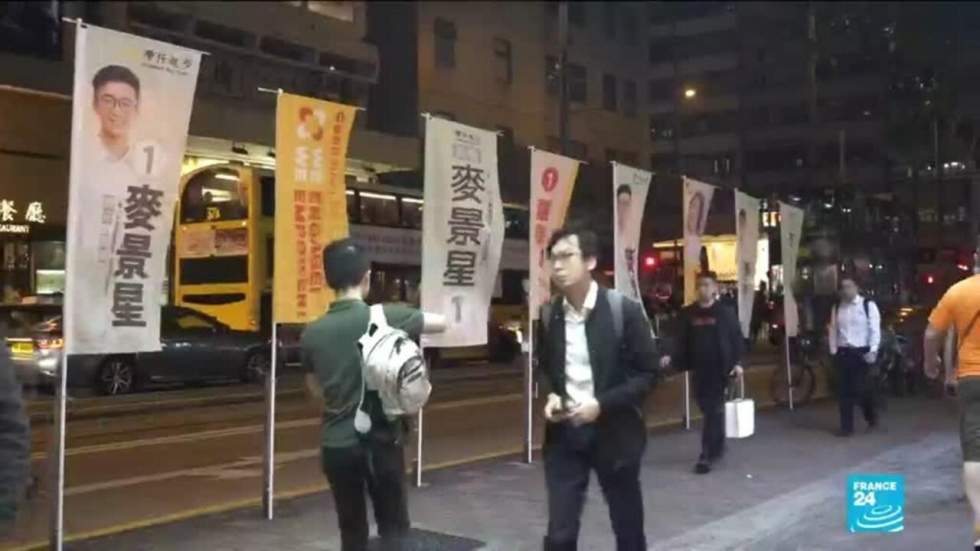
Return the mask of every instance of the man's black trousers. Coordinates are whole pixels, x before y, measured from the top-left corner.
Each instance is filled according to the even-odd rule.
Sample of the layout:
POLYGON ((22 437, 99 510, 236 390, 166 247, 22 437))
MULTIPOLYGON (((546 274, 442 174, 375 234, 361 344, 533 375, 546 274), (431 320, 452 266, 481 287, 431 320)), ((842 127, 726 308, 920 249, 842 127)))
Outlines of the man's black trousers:
POLYGON ((842 348, 838 349, 834 359, 838 377, 839 387, 840 428, 843 433, 852 433, 854 429, 854 406, 860 405, 866 422, 872 426, 876 424, 877 418, 872 387, 869 383, 869 374, 870 366, 864 359, 864 355, 868 352, 867 348, 842 348))
POLYGON ((384 549, 398 549, 409 529, 403 447, 399 444, 364 440, 358 446, 343 448, 322 448, 322 468, 332 488, 338 517, 343 551, 362 551, 366 549, 369 535, 367 513, 366 494, 370 495, 380 536, 384 549))
POLYGON ((600 453, 596 444, 596 430, 594 426, 574 428, 569 425, 562 424, 549 427, 550 436, 544 450, 545 471, 548 494, 549 514, 548 532, 544 542, 544 551, 576 551, 580 520, 591 472, 595 471, 607 504, 618 551, 646 551, 642 494, 640 486, 640 460, 628 462, 614 460, 616 453, 600 453))
POLYGON ((717 385, 709 389, 699 389, 697 397, 698 405, 703 415, 702 440, 702 450, 700 459, 710 461, 718 460, 723 456, 725 449, 725 404, 726 386, 717 385))

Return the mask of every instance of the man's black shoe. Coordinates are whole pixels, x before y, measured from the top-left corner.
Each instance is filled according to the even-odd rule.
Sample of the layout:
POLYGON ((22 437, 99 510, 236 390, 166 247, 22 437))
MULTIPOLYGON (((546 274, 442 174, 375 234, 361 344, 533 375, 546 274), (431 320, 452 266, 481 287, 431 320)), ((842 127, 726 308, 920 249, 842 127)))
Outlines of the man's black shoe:
POLYGON ((706 460, 701 459, 703 460, 699 460, 695 466, 694 471, 697 474, 708 474, 711 470, 711 463, 706 460))
POLYGON ((845 438, 850 437, 853 435, 853 431, 850 431, 838 430, 835 434, 836 437, 845 438))

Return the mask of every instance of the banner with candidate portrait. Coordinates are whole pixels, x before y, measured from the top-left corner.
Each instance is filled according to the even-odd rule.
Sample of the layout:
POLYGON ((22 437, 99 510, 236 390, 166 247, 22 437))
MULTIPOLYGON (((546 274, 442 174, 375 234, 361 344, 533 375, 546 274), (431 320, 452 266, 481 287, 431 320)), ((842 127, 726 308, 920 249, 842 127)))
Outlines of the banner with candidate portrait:
POLYGON ((329 242, 349 236, 345 175, 348 144, 356 112, 356 107, 281 92, 278 97, 276 116, 276 183, 274 313, 275 323, 307 323, 323 314, 335 297, 326 282, 323 263, 323 249, 329 242))
POLYGON ((614 238, 614 273, 615 289, 636 301, 641 301, 638 276, 638 252, 642 225, 646 203, 652 177, 650 172, 613 162, 614 223, 615 227, 614 238))
POLYGON ((102 353, 131 353, 160 350, 160 312, 175 203, 200 62, 200 52, 107 29, 78 24, 76 36, 66 266, 65 333, 66 351, 71 354, 102 353))
POLYGON ((785 328, 787 337, 796 337, 799 332, 799 313, 794 292, 797 276, 797 263, 803 226, 804 210, 781 202, 779 204, 781 249, 783 272, 784 302, 785 328))
POLYGON ((486 344, 489 310, 502 255, 505 223, 499 185, 496 133, 429 116, 426 120, 425 141, 424 197, 422 240, 421 308, 425 311, 445 315, 448 330, 436 335, 425 335, 422 342, 425 347, 477 346, 486 344))
POLYGON ((531 153, 530 198, 531 239, 530 244, 529 303, 531 320, 538 319, 540 307, 550 299, 551 281, 550 265, 547 261, 546 247, 553 233, 564 225, 571 199, 579 167, 580 161, 534 148, 531 153))
POLYGON ((683 225, 684 259, 684 303, 690 303, 696 299, 695 286, 697 274, 701 271, 702 241, 706 226, 715 187, 711 185, 689 178, 683 177, 683 225))
POLYGON ((737 279, 738 283, 738 314, 744 338, 749 338, 756 290, 756 270, 760 230, 759 223, 760 219, 761 201, 736 189, 735 194, 737 279))

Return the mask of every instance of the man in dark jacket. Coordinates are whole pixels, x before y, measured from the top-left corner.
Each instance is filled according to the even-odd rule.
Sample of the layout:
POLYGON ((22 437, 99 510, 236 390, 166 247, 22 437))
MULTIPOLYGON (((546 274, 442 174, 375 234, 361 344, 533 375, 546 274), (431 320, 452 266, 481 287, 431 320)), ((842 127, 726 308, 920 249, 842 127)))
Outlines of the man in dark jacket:
POLYGON ((545 551, 576 550, 581 514, 591 471, 595 470, 608 505, 618 551, 646 550, 640 482, 640 464, 646 441, 643 405, 656 371, 656 348, 650 327, 640 304, 612 291, 600 288, 591 276, 597 262, 597 237, 593 231, 575 228, 558 230, 551 239, 547 252, 553 271, 553 280, 561 295, 542 309, 537 364, 551 390, 544 413, 547 424, 543 451, 549 507, 549 523, 544 545, 545 551))
POLYGON ((7 349, 0 334, 0 538, 7 532, 15 519, 18 506, 22 497, 29 474, 29 428, 21 396, 21 387, 15 376, 7 349))
POLYGON ((725 437, 725 424, 724 401, 730 377, 744 375, 740 364, 743 340, 736 312, 716 299, 717 289, 717 278, 713 272, 704 272, 697 276, 697 301, 685 307, 680 314, 677 338, 673 358, 665 358, 661 364, 665 367, 672 363, 677 371, 692 371, 697 401, 704 417, 702 436, 702 450, 694 470, 699 474, 707 474, 724 453, 725 437))

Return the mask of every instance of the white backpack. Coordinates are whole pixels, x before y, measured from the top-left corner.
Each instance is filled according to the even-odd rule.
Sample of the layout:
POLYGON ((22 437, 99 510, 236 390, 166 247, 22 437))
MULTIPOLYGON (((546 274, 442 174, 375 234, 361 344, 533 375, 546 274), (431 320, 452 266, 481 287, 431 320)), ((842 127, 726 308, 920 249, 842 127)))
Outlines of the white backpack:
POLYGON ((385 415, 390 419, 400 416, 416 414, 426 403, 432 391, 428 370, 421 350, 405 331, 388 325, 382 304, 371 306, 369 323, 366 333, 357 341, 362 355, 362 368, 363 380, 361 400, 355 418, 355 428, 361 433, 367 433, 371 428, 370 416, 362 410, 365 389, 378 392, 385 415))

